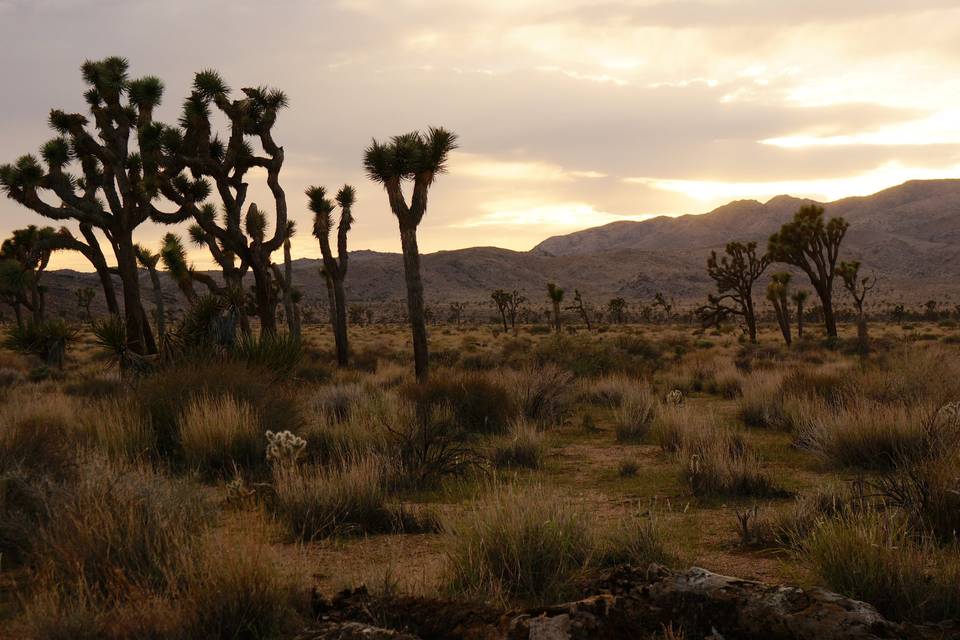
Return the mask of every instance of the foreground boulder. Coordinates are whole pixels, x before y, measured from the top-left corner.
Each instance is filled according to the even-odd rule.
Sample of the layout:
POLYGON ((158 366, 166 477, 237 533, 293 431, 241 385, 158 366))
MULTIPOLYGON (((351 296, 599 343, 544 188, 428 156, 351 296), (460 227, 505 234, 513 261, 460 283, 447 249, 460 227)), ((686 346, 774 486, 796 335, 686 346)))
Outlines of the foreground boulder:
POLYGON ((846 638, 857 640, 937 640, 960 639, 960 628, 956 624, 916 625, 888 621, 871 606, 822 589, 771 585, 723 576, 698 568, 676 573, 656 564, 644 570, 625 567, 614 571, 590 590, 594 594, 579 601, 506 613, 491 607, 424 598, 371 596, 364 588, 339 593, 331 602, 318 597, 314 602, 319 624, 301 636, 300 640, 593 640, 647 637, 668 627, 683 632, 684 639, 815 640, 846 638))

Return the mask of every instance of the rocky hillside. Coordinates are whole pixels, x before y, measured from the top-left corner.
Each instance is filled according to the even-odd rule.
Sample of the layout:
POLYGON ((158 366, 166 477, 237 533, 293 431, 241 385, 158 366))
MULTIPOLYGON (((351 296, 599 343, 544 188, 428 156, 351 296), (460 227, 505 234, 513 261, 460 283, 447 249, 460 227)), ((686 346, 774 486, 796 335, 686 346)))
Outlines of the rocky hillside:
MULTIPOLYGON (((423 255, 422 266, 429 303, 444 305, 452 301, 486 301, 491 290, 498 287, 523 289, 532 300, 540 300, 545 282, 554 281, 570 290, 578 287, 590 300, 599 302, 620 295, 631 301, 647 301, 659 290, 686 304, 702 299, 711 287, 703 266, 710 249, 718 249, 731 240, 756 240, 761 243, 807 201, 782 195, 767 202, 735 201, 705 214, 655 218, 640 222, 617 222, 545 240, 527 253, 491 247, 480 247, 423 255)), ((918 303, 932 296, 944 301, 960 295, 960 180, 910 181, 873 195, 824 203, 828 216, 843 216, 852 224, 842 253, 847 257, 858 258, 882 277, 881 300, 918 303)), ((401 302, 405 295, 401 257, 397 254, 360 251, 353 253, 347 283, 351 300, 370 303, 401 302)), ((82 285, 97 287, 93 275, 61 270, 46 276, 53 308, 75 309, 73 290, 82 285)), ((295 262, 295 279, 309 304, 327 300, 317 261, 304 259, 295 262)), ((176 289, 167 280, 165 296, 173 306, 180 302, 176 289)), ((144 274, 145 292, 150 290, 144 274)))

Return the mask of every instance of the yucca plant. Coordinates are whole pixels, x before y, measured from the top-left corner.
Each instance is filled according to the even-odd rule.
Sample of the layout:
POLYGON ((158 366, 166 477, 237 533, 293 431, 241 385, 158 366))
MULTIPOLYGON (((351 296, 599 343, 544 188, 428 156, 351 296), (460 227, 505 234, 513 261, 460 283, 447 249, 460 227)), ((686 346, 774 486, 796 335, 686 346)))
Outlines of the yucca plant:
POLYGON ((386 144, 373 140, 365 152, 364 166, 370 179, 383 185, 387 193, 391 210, 398 220, 401 238, 407 292, 408 312, 412 333, 416 376, 419 381, 425 381, 428 375, 428 351, 425 307, 416 230, 427 210, 428 193, 437 175, 445 171, 450 152, 457 148, 457 135, 442 128, 431 127, 425 132, 416 131, 394 136, 386 144), (403 181, 413 182, 413 192, 408 205, 402 190, 403 181))

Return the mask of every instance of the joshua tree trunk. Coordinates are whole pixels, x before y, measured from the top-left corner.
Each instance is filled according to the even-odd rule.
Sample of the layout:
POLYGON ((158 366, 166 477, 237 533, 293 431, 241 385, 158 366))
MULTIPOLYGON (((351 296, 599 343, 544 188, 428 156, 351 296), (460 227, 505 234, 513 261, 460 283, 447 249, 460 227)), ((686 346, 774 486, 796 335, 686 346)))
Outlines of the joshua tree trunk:
POLYGON ((85 251, 85 255, 95 268, 103 290, 105 302, 109 314, 116 315, 120 313, 112 276, 92 227, 87 224, 80 224, 79 228, 90 249, 85 251))
POLYGON ((149 275, 151 280, 154 296, 155 311, 156 315, 157 337, 162 345, 165 335, 165 309, 163 299, 161 282, 156 268, 148 268, 149 275))
POLYGON ((830 289, 821 286, 816 288, 819 297, 821 302, 823 317, 826 333, 829 338, 836 338, 838 334, 832 303, 832 297, 830 289))
POLYGON ((17 323, 18 329, 22 330, 24 328, 23 317, 20 303, 14 303, 12 305, 15 315, 17 323))
POLYGON ((803 339, 803 330, 804 326, 803 321, 803 301, 798 299, 797 306, 797 331, 798 339, 803 339))
POLYGON ((268 335, 275 335, 277 331, 276 314, 276 305, 272 291, 272 281, 266 265, 259 258, 259 254, 256 258, 251 261, 250 267, 255 279, 255 296, 258 316, 260 321, 261 336, 268 335))
POLYGON ((555 300, 552 302, 553 306, 553 313, 554 329, 557 334, 561 331, 560 308, 560 302, 555 300))
POLYGON ((338 366, 346 366, 349 362, 349 346, 347 328, 347 309, 345 292, 342 279, 333 278, 333 290, 335 305, 336 305, 334 322, 335 332, 335 338, 337 350, 338 366))
POLYGON ((412 334, 416 377, 419 382, 425 382, 428 375, 428 364, 429 360, 423 285, 420 270, 420 260, 415 227, 402 227, 400 231, 407 292, 408 312, 412 334))
POLYGON ((756 318, 752 298, 745 298, 744 313, 744 319, 747 326, 749 339, 751 344, 757 344, 757 329, 756 318))
POLYGON ((150 331, 143 311, 139 286, 137 260, 134 252, 131 234, 127 233, 125 236, 115 237, 114 245, 117 259, 117 269, 122 283, 125 321, 128 331, 127 337, 130 349, 135 353, 141 354, 148 353, 155 353, 155 346, 152 350, 148 345, 153 342, 152 334, 148 340, 147 335, 150 331))
POLYGON ((293 300, 292 270, 291 247, 289 237, 284 243, 284 276, 282 280, 283 288, 283 301, 288 328, 292 336, 299 338, 300 334, 299 315, 295 310, 295 304, 293 300))

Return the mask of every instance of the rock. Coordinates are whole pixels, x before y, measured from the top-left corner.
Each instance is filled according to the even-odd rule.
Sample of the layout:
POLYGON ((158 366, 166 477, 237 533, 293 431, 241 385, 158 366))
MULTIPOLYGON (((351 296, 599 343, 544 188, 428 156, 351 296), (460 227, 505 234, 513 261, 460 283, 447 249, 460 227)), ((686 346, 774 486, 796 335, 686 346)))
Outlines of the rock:
POLYGON ((960 640, 960 628, 956 624, 924 625, 902 624, 887 620, 870 605, 822 589, 772 585, 724 576, 697 567, 678 573, 655 564, 644 570, 626 567, 613 571, 593 587, 594 594, 574 602, 500 613, 489 606, 413 597, 373 597, 364 589, 342 592, 330 602, 320 599, 314 604, 325 625, 359 623, 360 627, 328 627, 326 633, 366 633, 370 635, 339 635, 305 636, 305 640, 369 638, 495 640, 597 640, 645 637, 667 626, 682 630, 687 640, 711 638, 754 640, 826 640, 834 637, 855 640, 960 640), (390 629, 414 635, 380 635, 390 629))

